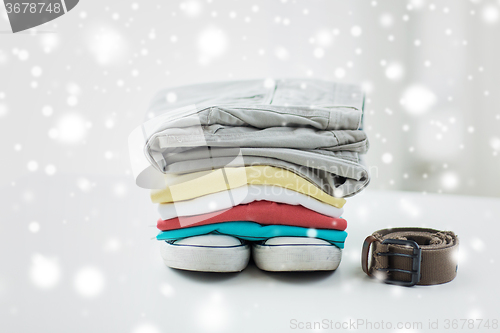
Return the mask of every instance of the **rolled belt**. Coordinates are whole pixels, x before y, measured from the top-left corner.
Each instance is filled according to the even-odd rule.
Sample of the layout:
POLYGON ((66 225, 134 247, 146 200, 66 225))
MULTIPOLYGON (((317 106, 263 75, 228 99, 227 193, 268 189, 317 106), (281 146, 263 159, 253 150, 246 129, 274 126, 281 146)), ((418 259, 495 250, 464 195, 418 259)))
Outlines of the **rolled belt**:
POLYGON ((364 272, 371 277, 375 277, 387 283, 407 286, 420 285, 432 285, 445 283, 454 279, 457 273, 457 261, 459 242, 458 238, 452 231, 442 231, 424 228, 392 228, 376 231, 365 239, 362 251, 362 267, 364 272))

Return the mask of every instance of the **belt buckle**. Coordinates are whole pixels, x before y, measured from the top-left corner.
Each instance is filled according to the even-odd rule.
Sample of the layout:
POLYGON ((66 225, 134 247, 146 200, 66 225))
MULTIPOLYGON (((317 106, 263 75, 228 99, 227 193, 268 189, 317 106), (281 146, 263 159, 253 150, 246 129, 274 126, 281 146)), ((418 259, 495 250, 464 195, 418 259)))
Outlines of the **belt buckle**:
POLYGON ((380 271, 391 272, 399 272, 411 274, 411 281, 391 280, 388 279, 384 280, 385 283, 404 286, 413 286, 417 284, 420 280, 421 266, 421 254, 422 250, 416 242, 411 240, 389 239, 385 239, 381 244, 398 245, 402 245, 411 246, 413 249, 413 254, 408 254, 389 252, 379 252, 375 255, 384 256, 398 256, 410 258, 412 259, 412 270, 405 270, 394 268, 376 269, 380 271))

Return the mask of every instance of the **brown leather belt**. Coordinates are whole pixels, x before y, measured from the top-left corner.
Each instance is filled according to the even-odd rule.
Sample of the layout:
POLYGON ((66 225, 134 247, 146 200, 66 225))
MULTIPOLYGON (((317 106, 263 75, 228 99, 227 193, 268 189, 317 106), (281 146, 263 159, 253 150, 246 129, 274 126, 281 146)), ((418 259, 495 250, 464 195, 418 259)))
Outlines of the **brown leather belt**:
POLYGON ((362 268, 367 275, 380 279, 387 283, 407 286, 420 285, 432 285, 445 283, 454 279, 457 273, 457 261, 459 242, 458 238, 452 231, 442 231, 424 228, 393 228, 376 231, 365 239, 362 251, 362 268))

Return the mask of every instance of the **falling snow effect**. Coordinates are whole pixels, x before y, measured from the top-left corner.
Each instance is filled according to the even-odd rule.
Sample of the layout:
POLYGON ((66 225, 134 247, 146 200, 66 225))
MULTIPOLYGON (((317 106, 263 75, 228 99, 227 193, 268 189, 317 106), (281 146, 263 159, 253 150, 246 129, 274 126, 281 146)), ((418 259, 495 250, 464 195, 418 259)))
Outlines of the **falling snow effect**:
POLYGON ((29 161, 27 165, 27 169, 32 172, 39 170, 38 169, 38 164, 37 162, 32 160, 33 161, 29 161))
POLYGON ((49 117, 53 114, 53 110, 51 106, 50 106, 47 105, 42 108, 42 114, 47 117, 49 117))
POLYGON ((351 31, 352 36, 357 37, 358 37, 362 34, 362 30, 361 27, 357 26, 353 26, 350 31, 351 31))
POLYGON ((459 180, 458 176, 455 172, 449 171, 444 173, 441 177, 441 183, 443 187, 444 188, 448 190, 452 190, 456 189, 459 185, 459 180))
POLYGON ((392 154, 388 153, 384 153, 382 156, 382 160, 385 164, 389 164, 393 161, 393 157, 392 154))
MULTIPOLYGON (((74 326, 77 331, 94 332, 112 329, 122 332, 153 333, 172 331, 239 331, 259 321, 271 332, 285 329, 292 313, 300 313, 306 321, 333 315, 321 301, 328 292, 339 302, 356 302, 360 314, 365 307, 355 300, 368 292, 396 303, 405 302, 405 307, 392 307, 393 316, 412 318, 406 308, 422 302, 442 316, 486 319, 495 317, 499 296, 487 274, 478 275, 476 271, 494 272, 499 262, 493 239, 500 215, 495 198, 462 198, 446 194, 500 196, 500 122, 498 76, 500 3, 496 0, 448 1, 410 0, 389 6, 380 0, 346 4, 342 2, 278 1, 233 2, 222 0, 182 0, 169 2, 80 3, 67 17, 51 21, 31 32, 11 36, 3 33, 0 53, 0 120, 3 155, 1 248, 0 293, 3 309, 0 315, 0 331, 65 331, 74 326), (261 274, 254 270, 220 278, 165 270, 154 241, 156 213, 142 208, 151 204, 140 200, 145 195, 132 184, 126 143, 129 131, 142 121, 148 102, 157 89, 166 88, 163 98, 172 105, 181 98, 168 87, 215 80, 262 78, 264 87, 272 88, 279 77, 308 77, 361 84, 366 93, 364 127, 372 143, 366 162, 372 173, 372 192, 346 201, 346 217, 353 222, 340 271, 331 275, 303 278, 261 274), (387 288, 377 295, 378 284, 368 284, 359 276, 360 241, 378 226, 412 225, 456 230, 462 238, 457 283, 436 290, 387 288), (451 310, 442 303, 459 284, 461 299, 451 310), (264 301, 272 293, 278 300, 274 305, 264 301), (455 202, 445 205, 440 200, 451 196, 455 202), (381 191, 377 190, 412 191, 417 193, 381 191), (472 288, 463 281, 477 282, 472 288)), ((334 313, 343 318, 356 318, 351 306, 334 313)), ((1 10, 0 30, 9 30, 6 14, 1 10)))
POLYGON ((37 253, 32 256, 31 260, 31 264, 30 273, 31 279, 35 286, 45 289, 52 288, 58 284, 61 278, 61 268, 59 267, 58 260, 54 258, 45 257, 45 256, 37 253))
POLYGON ((202 5, 200 1, 190 0, 188 0, 180 3, 179 8, 184 12, 186 16, 191 17, 198 17, 201 13, 202 9, 202 5))
POLYGON ((30 222, 28 227, 31 232, 33 233, 37 233, 40 229, 40 224, 37 222, 35 221, 31 221, 33 222, 30 222))
POLYGON ((203 306, 199 307, 197 311, 197 321, 200 326, 206 330, 215 332, 220 331, 226 328, 229 324, 230 314, 228 306, 225 301, 223 296, 218 293, 213 293, 203 306))
POLYGON ((201 58, 200 61, 206 65, 211 60, 220 56, 223 55, 226 50, 228 42, 226 34, 220 29, 215 27, 211 27, 206 29, 201 32, 198 38, 198 46, 200 53, 201 58))
POLYGON ((0 103, 0 117, 5 117, 8 113, 8 109, 6 105, 2 103, 0 103))
POLYGON ((409 113, 416 115, 420 115, 426 112, 434 105, 436 101, 436 97, 434 93, 428 88, 422 85, 414 85, 407 88, 404 92, 401 101, 401 103, 409 113))
POLYGON ((92 185, 90 181, 88 179, 84 178, 79 178, 77 181, 77 185, 80 190, 84 192, 87 192, 91 190, 92 185))
POLYGON ((286 48, 282 46, 277 46, 274 51, 276 58, 278 58, 280 60, 287 60, 289 57, 289 52, 286 48))
POLYGON ((159 289, 160 293, 166 297, 172 297, 175 293, 174 288, 170 285, 166 283, 162 283, 159 289))
POLYGON ((327 30, 322 30, 317 33, 315 37, 315 40, 318 45, 322 47, 327 47, 332 43, 333 37, 331 33, 327 30))
POLYGON ((382 26, 387 28, 392 26, 394 22, 394 19, 392 15, 388 13, 383 13, 385 14, 381 15, 379 21, 382 26))
POLYGON ((42 46, 44 52, 48 54, 56 50, 60 43, 60 39, 58 35, 54 34, 42 34, 39 38, 41 46, 42 46))
POLYGON ((64 115, 58 120, 56 129, 57 131, 55 136, 60 142, 70 144, 80 143, 85 137, 87 132, 88 126, 84 118, 80 114, 76 113, 69 113, 64 115))
POLYGON ((74 281, 74 286, 78 294, 86 298, 92 298, 98 296, 103 290, 105 286, 105 280, 104 276, 100 270, 94 267, 86 267, 79 270, 76 274, 74 281))
POLYGON ((161 331, 155 326, 151 324, 147 323, 148 324, 142 324, 136 327, 132 330, 132 333, 161 333, 161 331))
POLYGON ((400 80, 403 77, 404 73, 404 69, 401 64, 397 63, 393 63, 393 64, 388 65, 385 70, 385 74, 388 79, 396 81, 400 80))
POLYGON ((97 63, 104 66, 121 64, 125 59, 126 54, 128 50, 128 43, 125 37, 119 32, 113 28, 106 26, 97 26, 88 32, 87 39, 87 47, 97 63))
POLYGON ((481 11, 482 16, 485 22, 489 24, 493 24, 497 22, 500 15, 499 9, 497 6, 493 5, 486 5, 481 11))

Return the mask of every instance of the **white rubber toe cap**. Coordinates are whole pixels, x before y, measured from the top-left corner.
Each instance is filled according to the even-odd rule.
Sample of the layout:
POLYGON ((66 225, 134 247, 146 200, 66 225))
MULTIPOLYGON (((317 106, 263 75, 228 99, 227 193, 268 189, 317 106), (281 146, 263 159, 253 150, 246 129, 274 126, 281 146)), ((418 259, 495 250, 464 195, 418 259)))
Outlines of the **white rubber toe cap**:
POLYGON ((340 263, 342 254, 342 250, 336 246, 326 241, 320 239, 304 237, 274 237, 262 243, 257 243, 252 246, 252 252, 255 263, 260 269, 268 271, 315 271, 336 270, 340 263))
POLYGON ((195 271, 208 272, 237 272, 242 270, 247 266, 251 253, 250 246, 246 243, 234 237, 222 235, 204 235, 186 238, 171 243, 164 241, 160 241, 160 249, 162 257, 166 265, 172 268, 195 271))
POLYGON ((210 246, 219 247, 225 247, 238 246, 242 244, 241 240, 237 238, 230 236, 224 235, 220 235, 208 234, 210 235, 205 235, 190 237, 175 241, 173 244, 178 245, 184 245, 201 246, 212 247, 210 246))

